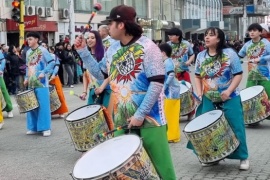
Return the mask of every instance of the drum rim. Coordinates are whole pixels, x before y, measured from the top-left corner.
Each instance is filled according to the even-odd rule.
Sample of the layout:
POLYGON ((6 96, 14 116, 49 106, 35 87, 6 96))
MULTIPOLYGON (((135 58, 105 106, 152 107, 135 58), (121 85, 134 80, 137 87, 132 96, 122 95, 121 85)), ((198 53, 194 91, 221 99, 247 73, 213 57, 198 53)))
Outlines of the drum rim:
POLYGON ((241 98, 241 91, 245 90, 249 88, 258 86, 259 87, 263 87, 262 91, 260 91, 257 95, 243 101, 242 100, 242 98, 241 101, 241 102, 244 102, 249 101, 249 100, 258 96, 264 91, 265 91, 264 87, 260 85, 255 85, 257 86, 253 86, 245 88, 241 90, 240 90, 239 94, 240 98, 241 98))
POLYGON ((207 128, 212 125, 225 114, 224 113, 223 111, 218 109, 215 109, 204 113, 199 116, 201 116, 212 111, 221 111, 222 113, 218 118, 218 119, 205 127, 202 128, 194 131, 185 131, 186 126, 194 120, 194 119, 190 121, 190 122, 186 124, 183 130, 183 132, 188 133, 194 133, 206 128, 207 128))
POLYGON ((24 94, 28 92, 34 91, 34 89, 30 89, 26 90, 22 92, 16 94, 16 96, 19 95, 24 94))
MULTIPOLYGON (((112 173, 117 171, 119 169, 125 164, 128 162, 129 162, 130 159, 133 158, 133 155, 135 155, 137 151, 141 149, 139 148, 143 148, 143 145, 142 138, 136 134, 125 134, 118 136, 111 138, 111 139, 119 137, 128 135, 132 135, 136 136, 140 139, 140 143, 138 147, 134 153, 134 154, 118 166, 113 169, 109 171, 104 173, 97 176, 85 178, 88 179, 92 179, 101 178, 108 174, 108 176, 111 171, 112 173)), ((81 158, 76 161, 74 167, 73 166, 72 176, 76 178, 78 178, 74 176, 74 170, 77 163, 83 156, 81 158)), ((91 150, 90 148, 89 152, 91 150)), ((149 156, 148 153, 147 155, 149 156)), ((105 140, 104 142, 106 142, 105 140)), ((97 145, 99 145, 98 143, 97 145)))
POLYGON ((70 122, 74 122, 82 120, 90 116, 94 115, 99 112, 102 108, 102 105, 98 104, 93 104, 89 105, 85 105, 76 109, 69 113, 68 114, 65 118, 65 121, 70 122), (92 106, 93 105, 99 105, 100 107, 96 112, 90 115, 83 118, 78 119, 70 121, 71 120, 67 120, 67 119, 69 116, 70 115, 74 112, 78 110, 88 106, 92 106))

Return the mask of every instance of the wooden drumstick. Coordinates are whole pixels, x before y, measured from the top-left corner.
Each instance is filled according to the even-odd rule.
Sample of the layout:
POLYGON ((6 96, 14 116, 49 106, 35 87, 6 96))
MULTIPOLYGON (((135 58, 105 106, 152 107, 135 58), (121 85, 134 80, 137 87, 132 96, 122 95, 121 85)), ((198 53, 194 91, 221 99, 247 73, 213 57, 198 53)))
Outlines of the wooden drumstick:
MULTIPOLYGON (((200 102, 201 102, 201 99, 192 91, 191 90, 192 95, 200 102)), ((182 79, 181 84, 185 85, 189 90, 189 87, 187 86, 185 81, 183 80, 182 79)))

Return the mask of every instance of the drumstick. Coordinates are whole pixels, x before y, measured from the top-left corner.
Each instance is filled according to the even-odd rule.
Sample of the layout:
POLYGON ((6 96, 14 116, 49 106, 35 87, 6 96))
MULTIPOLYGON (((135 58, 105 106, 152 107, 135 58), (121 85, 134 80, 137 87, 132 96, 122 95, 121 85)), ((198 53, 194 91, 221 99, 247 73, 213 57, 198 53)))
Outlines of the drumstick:
POLYGON ((94 7, 94 11, 92 12, 89 20, 88 21, 88 22, 85 27, 82 33, 83 34, 85 34, 86 30, 87 30, 92 26, 90 25, 92 20, 96 14, 96 12, 101 10, 102 9, 102 5, 99 3, 95 3, 94 7))
POLYGON ((99 134, 95 134, 93 135, 93 139, 99 140, 103 137, 109 136, 108 135, 120 130, 121 130, 128 127, 128 123, 127 125, 120 126, 110 131, 104 132, 99 134))
POLYGON ((68 93, 71 95, 78 96, 76 97, 82 98, 72 90, 68 93))
MULTIPOLYGON (((200 102, 201 102, 201 99, 192 91, 191 90, 192 95, 200 102)), ((187 86, 185 81, 183 80, 182 79, 181 84, 185 85, 189 90, 189 87, 187 86)))

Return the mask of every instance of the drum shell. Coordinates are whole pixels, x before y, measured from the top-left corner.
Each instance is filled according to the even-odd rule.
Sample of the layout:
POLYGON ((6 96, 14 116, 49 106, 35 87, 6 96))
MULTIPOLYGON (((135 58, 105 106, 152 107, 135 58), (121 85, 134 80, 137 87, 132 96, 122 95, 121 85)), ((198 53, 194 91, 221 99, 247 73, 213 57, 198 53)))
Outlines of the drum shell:
MULTIPOLYGON (((96 112, 88 116, 87 117, 72 121, 67 121, 65 118, 65 122, 76 150, 83 152, 84 152, 92 148, 102 141, 104 141, 108 138, 112 138, 109 136, 98 140, 97 142, 96 136, 97 134, 110 131, 109 130, 109 129, 104 116, 102 108, 101 108, 96 112)), ((71 112, 66 118, 71 114, 77 110, 91 106, 92 105, 86 105, 71 112)))
POLYGON ((6 106, 6 101, 5 100, 2 92, 0 88, 1 103, 2 110, 4 110, 6 106))
MULTIPOLYGON (((267 94, 266 93, 264 89, 263 87, 263 89, 260 93, 253 97, 247 100, 242 101, 243 111, 244 118, 244 122, 247 126, 247 124, 252 124, 257 123, 263 120, 269 116, 270 114, 270 105, 267 94)), ((242 90, 240 93, 240 98, 241 96, 241 95, 244 91, 242 90)), ((243 90, 247 90, 249 88, 247 88, 243 90)), ((254 87, 249 87, 252 88, 254 87)))
POLYGON ((180 94, 180 116, 182 116, 186 115, 190 113, 196 108, 196 104, 191 92, 192 88, 189 88, 188 91, 185 92, 180 94))
POLYGON ((49 86, 50 94, 50 106, 51 112, 53 112, 60 108, 61 106, 61 102, 58 96, 55 86, 51 86, 50 88, 49 86))
MULTIPOLYGON (((88 180, 92 179, 99 180, 108 180, 123 179, 128 180, 135 179, 146 180, 153 179, 158 180, 160 179, 148 155, 146 151, 143 147, 142 144, 142 140, 136 152, 129 158, 120 166, 113 169, 111 171, 101 175, 93 177, 85 178, 88 180)), ((118 137, 116 137, 109 140, 115 140, 113 139, 124 137, 129 135, 123 135, 118 137)), ((74 180, 75 179, 81 180, 83 178, 75 177, 73 173, 74 180)), ((108 151, 112 151, 114 149, 108 149, 108 151)))
POLYGON ((199 161, 203 163, 212 163, 223 159, 228 156, 236 150, 239 145, 239 142, 224 115, 222 113, 222 116, 220 117, 213 123, 208 126, 196 131, 192 132, 186 132, 184 128, 184 132, 188 140, 190 141, 194 148, 198 157, 199 161))
POLYGON ((21 93, 18 93, 15 98, 18 105, 19 111, 21 113, 25 113, 35 109, 39 107, 39 104, 34 91, 32 88, 32 90, 28 90, 21 93))

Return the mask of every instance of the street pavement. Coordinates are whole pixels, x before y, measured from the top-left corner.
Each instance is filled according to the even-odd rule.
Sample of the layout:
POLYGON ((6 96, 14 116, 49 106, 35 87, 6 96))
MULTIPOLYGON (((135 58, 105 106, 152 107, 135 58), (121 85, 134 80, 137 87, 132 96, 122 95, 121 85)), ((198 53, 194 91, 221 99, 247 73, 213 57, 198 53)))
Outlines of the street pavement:
MULTIPOLYGON (((49 137, 44 137, 41 135, 26 135, 26 123, 25 114, 19 114, 14 96, 11 96, 14 108, 14 118, 9 118, 5 118, 5 124, 2 130, 0 130, 0 180, 65 180, 72 179, 70 175, 76 162, 82 154, 75 150, 65 123, 64 119, 58 118, 58 116, 53 117, 52 122, 52 135, 49 137)), ((228 180, 265 180, 270 179, 270 155, 269 151, 270 147, 269 139, 270 135, 270 121, 264 120, 259 127, 250 128, 246 127, 247 140, 249 152, 250 168, 247 172, 238 170, 239 166, 239 160, 233 160, 225 159, 225 161, 221 161, 219 165, 211 167, 202 167, 198 161, 197 157, 192 152, 186 148, 187 139, 183 133, 181 135, 181 141, 178 143, 171 143, 170 147, 177 177, 177 179, 190 180, 207 180, 214 179, 219 180, 223 179, 228 180)), ((72 88, 64 88, 65 97, 66 97, 70 111, 74 110, 86 104, 86 101, 81 101, 78 97, 69 95, 69 91, 72 90, 79 94, 82 92, 82 83, 72 88)), ((182 117, 180 123, 182 131, 187 123, 186 117, 182 117)), ((246 75, 241 83, 240 88, 244 88, 246 75)), ((193 67, 191 67, 191 73, 194 73, 193 67)), ((246 65, 244 62, 243 66, 246 71, 246 65)), ((6 117, 6 113, 3 115, 6 117)))

